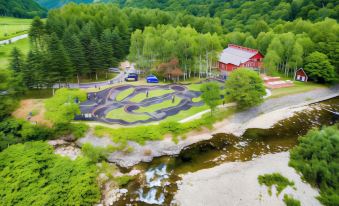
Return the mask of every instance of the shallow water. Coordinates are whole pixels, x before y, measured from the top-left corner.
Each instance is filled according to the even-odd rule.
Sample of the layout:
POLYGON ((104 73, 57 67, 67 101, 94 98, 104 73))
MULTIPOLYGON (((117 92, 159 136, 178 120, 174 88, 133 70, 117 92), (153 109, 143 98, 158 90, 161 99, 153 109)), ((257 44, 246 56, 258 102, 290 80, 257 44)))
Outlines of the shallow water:
POLYGON ((199 142, 183 149, 179 155, 173 156, 166 156, 155 158, 151 163, 140 163, 133 168, 143 171, 137 178, 126 186, 128 192, 113 205, 176 205, 172 200, 177 188, 177 181, 180 181, 180 174, 184 174, 188 172, 194 172, 206 168, 210 168, 225 162, 248 161, 254 158, 265 154, 282 152, 288 150, 297 144, 298 137, 306 134, 308 130, 314 127, 320 127, 324 125, 332 125, 338 122, 338 116, 329 111, 339 111, 339 97, 322 102, 310 105, 310 110, 297 113, 292 117, 278 122, 271 129, 247 129, 243 135, 239 137, 229 134, 222 133, 214 135, 211 139, 199 142))

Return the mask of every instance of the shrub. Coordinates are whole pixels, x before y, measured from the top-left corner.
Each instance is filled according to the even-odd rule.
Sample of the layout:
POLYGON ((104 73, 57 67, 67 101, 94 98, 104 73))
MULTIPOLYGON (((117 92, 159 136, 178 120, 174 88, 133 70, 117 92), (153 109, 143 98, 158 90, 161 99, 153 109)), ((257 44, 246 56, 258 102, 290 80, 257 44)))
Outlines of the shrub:
POLYGON ((73 161, 67 158, 55 155, 52 147, 46 143, 40 142, 30 142, 23 144, 18 144, 11 146, 0 153, 0 193, 1 205, 44 205, 48 206, 55 205, 93 205, 100 200, 100 191, 96 181, 96 167, 83 158, 79 158, 73 161))
POLYGON ((244 68, 240 68, 232 72, 226 82, 225 89, 226 93, 225 98, 230 101, 235 101, 239 108, 243 109, 251 107, 259 104, 263 101, 263 97, 266 93, 265 88, 263 84, 263 81, 257 73, 253 70, 244 68))
POLYGON ((293 198, 292 196, 285 194, 283 200, 286 206, 300 206, 301 204, 299 200, 293 198))
POLYGON ((290 181, 279 173, 274 173, 270 174, 267 174, 258 176, 258 180, 260 185, 266 185, 268 188, 268 192, 271 196, 272 194, 272 193, 271 189, 273 185, 275 185, 277 190, 277 196, 288 186, 293 186, 294 184, 294 182, 290 181))
POLYGON ((10 145, 18 143, 22 143, 27 141, 40 140, 45 140, 54 138, 54 132, 53 130, 49 128, 44 126, 34 125, 29 122, 12 118, 7 118, 0 122, 0 151, 6 148, 10 145))
POLYGON ((134 179, 134 176, 124 175, 123 176, 115 177, 114 179, 117 183, 119 186, 120 187, 127 185, 128 183, 134 179))
POLYGON ((298 171, 302 173, 304 179, 313 185, 317 186, 320 190, 320 196, 317 198, 325 205, 333 206, 339 204, 339 134, 338 125, 329 127, 325 127, 320 131, 316 129, 310 131, 303 137, 299 138, 299 145, 294 148, 290 151, 290 160, 289 165, 293 167, 298 171))
POLYGON ((108 154, 108 150, 106 148, 100 147, 95 147, 91 144, 90 143, 86 143, 82 145, 81 149, 83 153, 90 161, 95 163, 105 159, 106 158, 108 154))
POLYGON ((45 112, 46 117, 55 123, 68 123, 73 120, 76 114, 80 114, 80 110, 78 104, 75 102, 77 98, 80 101, 85 101, 86 99, 86 92, 82 90, 76 89, 69 89, 64 88, 57 90, 55 94, 52 98, 46 100, 45 104, 46 110, 46 114, 45 112))

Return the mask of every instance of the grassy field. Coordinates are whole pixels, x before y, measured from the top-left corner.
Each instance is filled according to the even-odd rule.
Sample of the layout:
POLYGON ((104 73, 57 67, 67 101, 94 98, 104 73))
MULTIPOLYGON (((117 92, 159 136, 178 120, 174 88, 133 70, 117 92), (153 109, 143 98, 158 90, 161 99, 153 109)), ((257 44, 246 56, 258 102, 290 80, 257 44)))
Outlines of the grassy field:
POLYGON ((160 109, 173 107, 178 105, 180 103, 181 99, 182 98, 176 97, 174 103, 172 103, 172 100, 167 100, 160 103, 151 105, 147 107, 142 107, 135 111, 135 112, 142 113, 146 112, 151 113, 156 111, 160 109))
POLYGON ((106 116, 106 118, 115 119, 119 119, 123 120, 127 122, 134 122, 140 120, 146 120, 150 118, 148 115, 141 114, 139 115, 127 113, 124 110, 124 108, 120 108, 110 111, 106 116))
MULTIPOLYGON (((148 98, 157 97, 162 96, 167 94, 172 93, 175 91, 173 90, 169 90, 158 89, 154 90, 151 90, 150 89, 148 98)), ((138 94, 129 100, 132 102, 140 102, 146 99, 147 97, 146 98, 146 93, 140 93, 138 94)))
POLYGON ((123 100, 128 96, 133 93, 135 89, 134 88, 130 88, 125 90, 124 90, 117 95, 116 97, 116 101, 121 101, 123 100))
POLYGON ((10 59, 10 54, 14 47, 16 47, 20 50, 23 55, 26 55, 29 51, 29 46, 30 46, 28 38, 17 41, 11 44, 5 45, 0 46, 0 69, 4 69, 8 68, 9 63, 10 59))
POLYGON ((32 21, 32 19, 22 19, 7 17, 0 17, 0 40, 4 40, 7 39, 23 34, 27 33, 30 27, 30 25, 32 21))
POLYGON ((317 89, 326 87, 326 85, 317 84, 310 82, 304 82, 294 81, 294 86, 285 88, 275 89, 272 90, 272 96, 269 97, 272 98, 276 98, 288 95, 294 94, 301 93, 317 89))

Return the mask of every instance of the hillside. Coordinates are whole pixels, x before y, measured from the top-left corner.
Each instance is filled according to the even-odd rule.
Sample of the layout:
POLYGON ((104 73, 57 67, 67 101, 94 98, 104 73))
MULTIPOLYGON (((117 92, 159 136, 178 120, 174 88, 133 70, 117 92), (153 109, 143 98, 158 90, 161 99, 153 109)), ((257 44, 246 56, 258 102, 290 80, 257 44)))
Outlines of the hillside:
POLYGON ((0 0, 0 16, 11 16, 21 18, 31 18, 35 16, 40 16, 42 17, 46 16, 47 12, 46 10, 33 0, 0 0))
POLYGON ((323 20, 327 17, 339 20, 339 5, 337 0, 330 0, 326 1, 316 0, 283 0, 277 1, 255 0, 251 1, 245 0, 176 0, 177 1, 169 0, 158 1, 140 0, 111 0, 115 3, 117 3, 122 7, 154 8, 158 8, 162 10, 173 11, 183 11, 196 16, 204 16, 219 17, 227 29, 232 31, 235 27, 239 27, 240 24, 254 23, 252 22, 259 19, 265 21, 270 24, 276 24, 277 20, 292 21, 298 18, 307 19, 313 21, 323 20))
POLYGON ((94 0, 34 0, 37 2, 42 6, 45 8, 49 9, 54 8, 60 7, 66 4, 71 2, 78 3, 89 3, 98 2, 94 0))

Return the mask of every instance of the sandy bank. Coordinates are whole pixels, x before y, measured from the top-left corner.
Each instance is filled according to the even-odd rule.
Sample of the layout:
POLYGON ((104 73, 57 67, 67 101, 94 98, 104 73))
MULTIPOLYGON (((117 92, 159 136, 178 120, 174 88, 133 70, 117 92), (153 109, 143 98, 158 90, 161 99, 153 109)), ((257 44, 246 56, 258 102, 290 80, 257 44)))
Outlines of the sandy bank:
POLYGON ((283 153, 269 154, 248 162, 238 162, 226 163, 210 169, 201 170, 197 172, 187 174, 182 176, 182 180, 179 185, 179 189, 175 197, 175 201, 184 206, 188 206, 192 205, 197 206, 206 206, 211 205, 216 206, 233 205, 242 206, 246 205, 255 206, 281 206, 285 205, 282 201, 284 194, 291 194, 297 199, 301 201, 301 205, 305 205, 314 206, 321 205, 315 197, 319 194, 316 189, 312 188, 309 184, 302 182, 300 177, 293 168, 288 167, 289 155, 288 151, 283 153), (287 187, 277 198, 275 188, 272 191, 272 196, 269 196, 266 186, 260 186, 257 179, 258 175, 272 173, 277 171, 289 179, 294 181, 297 190, 287 187))

